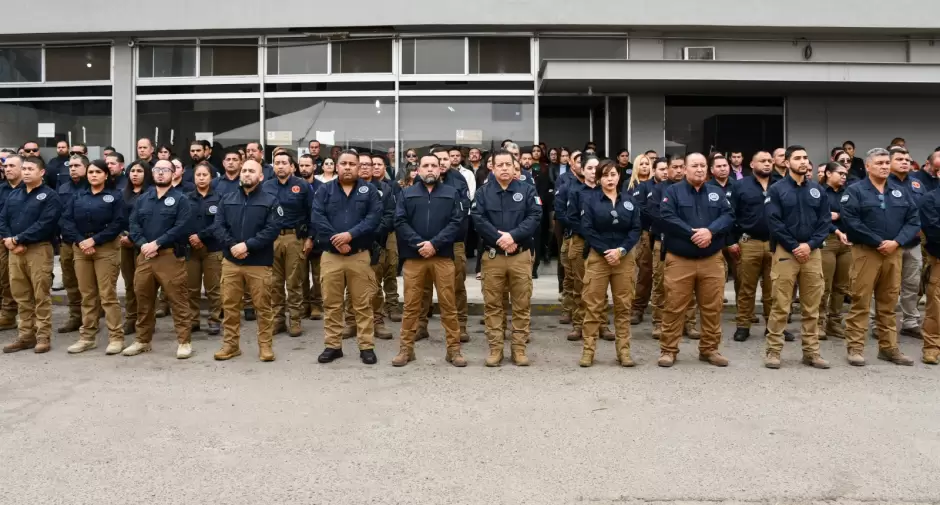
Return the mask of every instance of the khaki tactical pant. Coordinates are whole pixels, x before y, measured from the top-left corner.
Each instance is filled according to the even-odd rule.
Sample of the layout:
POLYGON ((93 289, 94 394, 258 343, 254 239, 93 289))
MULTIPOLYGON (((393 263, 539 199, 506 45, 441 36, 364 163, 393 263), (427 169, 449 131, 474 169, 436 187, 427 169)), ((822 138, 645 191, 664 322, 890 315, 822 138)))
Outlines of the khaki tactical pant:
POLYGON ((79 289, 78 282, 75 271, 74 261, 75 255, 72 248, 73 244, 62 241, 60 249, 60 266, 62 273, 62 280, 66 293, 70 319, 81 319, 81 309, 82 297, 79 289))
POLYGON ((635 257, 636 277, 636 285, 635 296, 632 302, 632 311, 641 313, 645 311, 650 302, 653 282, 653 251, 649 231, 643 231, 639 242, 633 251, 635 257))
POLYGON ((13 297, 10 284, 9 261, 10 252, 4 247, 0 246, 0 320, 11 321, 15 321, 17 310, 17 305, 13 297))
POLYGON ((850 284, 850 271, 852 263, 851 247, 843 244, 834 233, 827 237, 822 253, 822 264, 825 286, 823 295, 820 301, 818 324, 820 333, 824 332, 827 325, 831 327, 842 325, 843 321, 842 313, 845 295, 849 294, 850 284))
POLYGON ((305 304, 311 307, 317 307, 322 310, 323 301, 320 283, 320 265, 321 253, 315 253, 311 252, 306 258, 303 275, 305 280, 302 287, 304 300, 306 300, 305 304))
POLYGON ((99 308, 104 310, 110 340, 124 341, 123 320, 116 290, 116 286, 121 264, 121 249, 118 239, 111 242, 95 246, 95 253, 89 256, 84 254, 77 245, 72 246, 73 250, 75 272, 82 298, 81 308, 82 316, 82 325, 80 329, 80 339, 95 342, 99 328, 99 308))
POLYGON ((254 303, 258 325, 258 344, 273 343, 273 311, 271 307, 271 300, 272 268, 265 266, 242 266, 223 258, 221 269, 221 293, 223 313, 223 342, 239 348, 241 314, 245 292, 248 291, 254 303))
POLYGON ((665 262, 661 260, 662 248, 662 242, 657 239, 654 243, 652 258, 653 269, 651 301, 652 309, 652 319, 654 332, 661 327, 663 319, 663 311, 665 300, 665 289, 663 281, 665 262))
POLYGON ((303 317, 302 311, 303 301, 303 286, 304 282, 303 269, 305 258, 303 251, 303 240, 297 238, 293 230, 283 230, 274 243, 274 258, 272 272, 273 276, 272 283, 271 303, 274 314, 275 325, 284 324, 286 319, 286 312, 289 312, 291 321, 300 321, 303 317))
POLYGON ((872 247, 858 244, 852 246, 852 267, 850 272, 852 305, 846 323, 846 345, 849 352, 855 351, 862 352, 865 346, 865 334, 868 327, 870 303, 874 295, 876 309, 875 334, 879 341, 879 350, 889 350, 898 348, 895 308, 898 301, 900 290, 903 251, 900 247, 892 254, 885 256, 872 247))
POLYGON ((773 257, 770 252, 769 241, 762 241, 751 238, 747 240, 739 242, 740 250, 740 258, 737 269, 737 275, 739 279, 736 300, 737 309, 736 314, 736 327, 749 329, 752 324, 751 319, 755 312, 757 284, 760 280, 762 292, 762 306, 765 324, 770 318, 773 296, 773 286, 771 276, 773 257))
POLYGON ((563 311, 569 315, 574 313, 576 301, 574 291, 574 275, 568 253, 571 240, 570 237, 562 239, 559 255, 564 274, 562 285, 562 301, 563 311))
MULTIPOLYGON (((372 288, 371 302, 372 314, 375 325, 381 322, 384 324, 384 316, 382 312, 385 306, 384 293, 379 283, 383 274, 383 265, 386 255, 386 251, 380 251, 379 261, 374 265, 370 265, 376 283, 372 288)), ((346 327, 356 327, 355 313, 349 307, 349 294, 348 290, 344 299, 344 305, 345 319, 344 323, 346 327)))
POLYGON ((709 354, 717 351, 721 341, 721 316, 725 279, 724 260, 720 252, 705 258, 696 259, 686 258, 667 252, 663 277, 664 283, 668 288, 668 295, 665 302, 660 343, 662 352, 677 355, 679 351, 678 346, 694 293, 700 313, 702 328, 699 350, 701 354, 709 354))
POLYGON ((822 264, 822 254, 820 250, 813 250, 808 261, 802 264, 798 262, 793 254, 778 246, 774 254, 771 274, 773 285, 773 301, 771 315, 767 325, 767 351, 781 352, 784 344, 784 332, 792 304, 794 285, 798 282, 800 287, 801 327, 801 334, 803 354, 808 357, 819 354, 818 326, 818 311, 824 287, 822 264))
POLYGON ((9 254, 9 270, 11 290, 12 295, 17 304, 19 321, 18 334, 20 340, 51 339, 51 320, 52 306, 50 294, 54 252, 50 242, 42 242, 27 246, 24 254, 9 254))
POLYGON ((222 308, 220 281, 221 283, 223 252, 208 252, 207 248, 203 247, 199 249, 192 249, 190 258, 187 262, 188 292, 190 309, 194 324, 198 324, 200 317, 200 303, 203 284, 209 302, 208 321, 212 323, 220 323, 221 312, 222 308))
POLYGON ((192 317, 190 313, 186 270, 184 258, 177 258, 172 248, 158 250, 158 255, 148 260, 142 254, 138 254, 134 285, 134 289, 138 302, 138 312, 136 341, 142 343, 150 343, 155 329, 155 297, 158 285, 162 288, 170 305, 175 329, 179 344, 190 343, 192 317))
MULTIPOLYGON (((465 244, 457 241, 454 245, 455 285, 455 297, 456 301, 459 327, 461 332, 466 332, 468 315, 468 303, 465 283, 466 279, 466 263, 465 244)), ((428 320, 427 313, 429 312, 432 303, 433 291, 430 281, 426 281, 422 305, 424 312, 419 319, 419 327, 427 329, 428 320)))
POLYGON ((424 297, 425 287, 429 279, 437 290, 441 317, 441 323, 445 331, 446 346, 448 350, 460 350, 460 333, 456 308, 454 263, 452 259, 441 257, 415 259, 409 258, 403 263, 404 305, 401 332, 401 347, 404 351, 413 349, 420 316, 427 317, 427 309, 424 305, 424 297))
POLYGON ((374 349, 374 324, 371 304, 375 283, 373 271, 370 265, 369 251, 361 251, 347 256, 324 251, 321 258, 321 285, 324 301, 324 339, 326 348, 342 349, 343 309, 344 295, 348 288, 350 294, 351 308, 354 314, 357 328, 357 337, 360 350, 374 349))
POLYGON ((572 324, 575 329, 581 329, 583 325, 585 306, 583 299, 583 284, 585 269, 585 260, 583 256, 585 245, 584 239, 574 234, 570 240, 568 250, 569 261, 572 273, 572 285, 574 297, 574 302, 572 316, 572 324))
POLYGON ((399 304, 398 285, 397 281, 399 257, 397 240, 395 232, 391 232, 386 243, 384 262, 381 260, 382 268, 382 273, 381 282, 384 289, 385 306, 384 311, 390 313, 399 309, 399 304))
POLYGON ((508 290, 512 311, 511 325, 512 329, 512 339, 511 344, 513 348, 525 347, 530 331, 530 304, 532 292, 532 258, 527 250, 514 255, 497 254, 490 258, 488 253, 484 253, 481 266, 481 285, 484 301, 484 315, 487 339, 490 349, 503 349, 505 339, 506 315, 504 301, 508 290))
POLYGON ((120 251, 121 259, 121 275, 123 279, 125 288, 125 305, 124 309, 125 315, 125 321, 136 323, 138 314, 138 304, 134 289, 135 271, 136 273, 138 251, 133 247, 122 247, 120 251))
POLYGON ((601 326, 607 323, 606 313, 607 305, 607 290, 609 285, 613 296, 614 320, 617 356, 624 351, 629 352, 631 333, 630 325, 631 307, 634 294, 634 279, 637 260, 633 257, 635 249, 621 259, 619 265, 613 266, 609 265, 605 258, 592 249, 585 263, 585 274, 582 298, 585 302, 586 309, 583 327, 584 349, 594 352, 601 326))
POLYGON ((923 349, 925 352, 929 350, 936 350, 940 351, 940 259, 939 259, 928 254, 925 258, 925 262, 928 267, 928 278, 926 292, 926 296, 925 317, 922 328, 923 342, 923 349))

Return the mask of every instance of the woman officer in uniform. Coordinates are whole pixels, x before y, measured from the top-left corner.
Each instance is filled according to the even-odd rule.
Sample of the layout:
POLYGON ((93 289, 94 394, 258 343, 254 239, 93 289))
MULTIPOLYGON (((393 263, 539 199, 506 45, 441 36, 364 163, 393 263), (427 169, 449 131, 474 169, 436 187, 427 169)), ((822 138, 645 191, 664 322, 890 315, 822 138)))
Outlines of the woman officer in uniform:
POLYGON ((124 335, 130 335, 136 333, 137 305, 136 296, 134 290, 134 281, 136 269, 137 248, 129 238, 127 220, 137 200, 153 183, 153 178, 150 165, 143 161, 135 161, 127 169, 128 178, 129 182, 121 194, 125 209, 124 229, 120 238, 121 275, 125 285, 125 312, 124 335))
POLYGON ((76 276, 81 297, 82 321, 79 340, 68 348, 68 352, 74 354, 96 348, 99 319, 98 306, 104 310, 110 340, 105 354, 111 355, 120 353, 124 345, 124 334, 121 311, 116 292, 116 285, 121 263, 119 236, 127 226, 125 209, 120 193, 115 189, 106 163, 102 160, 95 160, 88 165, 86 174, 87 186, 74 195, 65 207, 60 222, 63 239, 72 244, 76 276))
MULTIPOLYGON (((830 208, 832 224, 822 252, 822 264, 825 286, 819 309, 818 322, 818 331, 821 341, 832 335, 835 338, 845 338, 842 311, 844 300, 850 289, 850 273, 852 262, 852 253, 848 238, 844 231, 844 226, 841 220, 841 199, 844 194, 849 169, 839 162, 829 162, 825 166, 821 183, 824 185, 830 208)), ((837 158, 845 157, 845 153, 837 153, 837 158)))
POLYGON ((602 191, 594 192, 588 191, 582 192, 582 203, 581 227, 588 250, 583 285, 582 297, 585 307, 583 327, 583 349, 580 366, 589 367, 593 364, 596 342, 602 322, 606 322, 606 295, 609 284, 613 297, 616 351, 619 363, 626 368, 634 366, 630 351, 630 327, 631 307, 635 286, 635 270, 634 247, 639 241, 641 230, 640 209, 629 192, 619 192, 620 180, 618 168, 614 162, 605 159, 596 169, 598 183, 602 191))
POLYGON ((193 203, 193 233, 188 239, 191 246, 191 255, 187 262, 188 282, 191 309, 194 316, 192 324, 193 331, 198 331, 200 327, 199 320, 201 288, 204 284, 209 303, 208 335, 218 335, 220 331, 221 297, 220 287, 222 263, 222 247, 216 237, 215 217, 219 209, 221 197, 211 189, 212 174, 208 162, 199 162, 194 169, 194 181, 196 189, 187 195, 193 203))

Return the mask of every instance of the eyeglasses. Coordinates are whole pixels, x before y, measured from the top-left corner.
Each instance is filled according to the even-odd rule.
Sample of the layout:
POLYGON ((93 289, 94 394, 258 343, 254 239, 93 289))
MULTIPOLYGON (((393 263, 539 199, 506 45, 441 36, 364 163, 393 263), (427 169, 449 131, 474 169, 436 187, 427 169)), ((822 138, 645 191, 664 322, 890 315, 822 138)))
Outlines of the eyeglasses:
POLYGON ((34 149, 30 148, 25 148, 22 150, 26 153, 38 153, 39 151, 39 149, 38 148, 34 149))
POLYGON ((847 173, 845 172, 835 172, 836 175, 842 178, 846 178, 847 177, 847 173))
POLYGON ((83 152, 79 151, 73 151, 75 152, 70 152, 71 155, 76 156, 83 156, 84 154, 83 152))
POLYGON ((406 158, 415 158, 417 157, 416 154, 412 153, 408 153, 404 156, 406 156, 406 158))
POLYGON ((840 163, 846 163, 850 161, 850 159, 848 158, 839 158, 837 161, 840 163))
POLYGON ((154 174, 161 173, 169 173, 173 171, 173 169, 171 169, 163 167, 158 167, 160 168, 153 168, 152 171, 154 174))

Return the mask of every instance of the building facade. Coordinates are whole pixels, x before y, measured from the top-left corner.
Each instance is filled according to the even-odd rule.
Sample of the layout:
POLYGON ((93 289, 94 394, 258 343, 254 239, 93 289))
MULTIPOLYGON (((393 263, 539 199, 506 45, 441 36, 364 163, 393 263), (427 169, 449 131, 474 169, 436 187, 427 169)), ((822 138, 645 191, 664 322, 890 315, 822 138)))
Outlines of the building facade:
POLYGON ((61 0, 32 2, 36 23, 6 23, 0 37, 0 146, 11 147, 36 138, 48 156, 59 138, 87 144, 93 156, 108 144, 129 155, 137 137, 147 136, 185 155, 191 140, 205 139, 222 148, 260 139, 267 147, 305 148, 310 140, 320 140, 325 152, 333 145, 397 152, 438 143, 492 148, 508 138, 526 146, 541 141, 551 146, 580 147, 590 139, 608 156, 625 147, 633 152, 750 151, 797 143, 807 146, 814 162, 825 162, 830 148, 852 139, 862 152, 902 136, 918 162, 940 145, 931 125, 940 108, 940 2, 897 0, 889 6, 873 0, 787 1, 744 4, 727 0, 646 2, 590 0, 584 2, 479 0, 472 6, 451 0, 392 2, 349 0, 336 5, 295 0, 276 0, 269 5, 242 0, 85 2, 79 9, 61 0))

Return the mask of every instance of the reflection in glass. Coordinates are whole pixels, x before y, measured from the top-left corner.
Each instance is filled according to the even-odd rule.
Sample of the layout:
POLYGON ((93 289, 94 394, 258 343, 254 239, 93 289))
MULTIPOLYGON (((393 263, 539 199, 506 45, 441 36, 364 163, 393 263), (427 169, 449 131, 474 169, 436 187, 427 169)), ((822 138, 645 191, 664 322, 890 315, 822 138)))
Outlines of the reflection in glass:
POLYGON ((249 142, 258 141, 261 133, 258 125, 260 110, 259 100, 249 99, 220 99, 213 100, 137 101, 137 135, 150 137, 158 144, 170 144, 174 152, 187 163, 190 143, 199 137, 208 139, 211 135, 213 147, 213 164, 217 167, 221 167, 220 160, 223 148, 233 146, 243 146, 249 142))
POLYGON ((402 74, 465 74, 466 49, 464 37, 456 39, 405 39, 401 40, 402 74))
POLYGON ((0 82, 41 82, 42 49, 38 48, 0 48, 0 82))
POLYGON ((521 146, 531 145, 534 134, 534 106, 531 98, 402 98, 400 102, 400 136, 404 149, 417 149, 423 151, 435 144, 478 147, 486 151, 497 149, 504 139, 511 139, 521 146))
POLYGON ((375 40, 357 40, 331 43, 332 53, 331 69, 332 73, 392 73, 392 43, 390 39, 377 39, 375 40))
POLYGON ((200 48, 200 76, 225 76, 258 75, 258 46, 256 37, 248 39, 235 39, 202 41, 200 48))
POLYGON ((170 77, 190 77, 195 76, 196 64, 196 40, 190 41, 178 41, 176 46, 153 45, 146 45, 139 47, 138 55, 139 61, 139 77, 144 78, 153 77, 157 78, 170 77))
MULTIPOLYGON (((285 147, 306 148, 311 140, 321 141, 321 156, 325 157, 334 145, 343 148, 354 148, 362 150, 386 152, 394 146, 394 97, 373 98, 337 98, 333 99, 293 98, 265 99, 265 129, 268 138, 274 139, 285 147)), ((269 153, 277 145, 268 145, 269 153)))
POLYGON ((542 37, 539 40, 539 55, 541 59, 577 59, 581 60, 604 59, 627 59, 627 37, 591 38, 584 38, 572 37, 564 38, 542 37))
POLYGON ((89 156, 99 156, 102 148, 112 143, 111 116, 111 100, 81 101, 42 101, 6 103, 0 103, 0 147, 16 148, 27 140, 35 139, 40 143, 41 153, 46 160, 55 156, 55 144, 58 139, 70 139, 74 143, 82 142, 89 146, 89 156), (38 123, 54 123, 55 137, 36 139, 38 123))
POLYGON ((46 74, 46 81, 78 81, 111 80, 111 46, 94 46, 92 47, 47 47, 45 59, 46 74))
POLYGON ((324 74, 328 73, 328 44, 307 42, 296 39, 285 38, 281 39, 268 39, 267 75, 287 75, 324 74))
POLYGON ((531 73, 531 38, 517 37, 471 37, 469 41, 469 73, 474 74, 504 74, 508 73, 525 74, 531 73))

